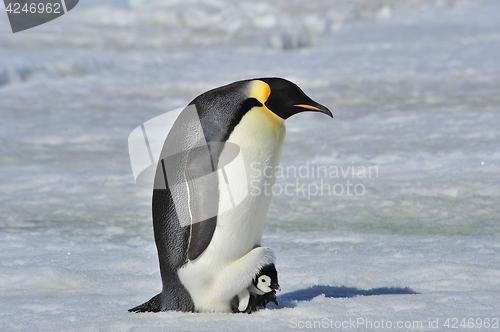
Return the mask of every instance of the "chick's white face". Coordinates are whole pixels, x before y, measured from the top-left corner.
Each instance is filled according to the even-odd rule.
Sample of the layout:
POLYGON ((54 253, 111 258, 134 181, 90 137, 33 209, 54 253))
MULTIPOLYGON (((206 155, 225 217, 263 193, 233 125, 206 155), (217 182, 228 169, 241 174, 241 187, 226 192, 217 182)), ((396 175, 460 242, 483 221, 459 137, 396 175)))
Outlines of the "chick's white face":
POLYGON ((265 293, 271 292, 273 290, 270 288, 271 284, 271 279, 269 276, 265 275, 260 275, 258 278, 256 288, 260 290, 265 293))

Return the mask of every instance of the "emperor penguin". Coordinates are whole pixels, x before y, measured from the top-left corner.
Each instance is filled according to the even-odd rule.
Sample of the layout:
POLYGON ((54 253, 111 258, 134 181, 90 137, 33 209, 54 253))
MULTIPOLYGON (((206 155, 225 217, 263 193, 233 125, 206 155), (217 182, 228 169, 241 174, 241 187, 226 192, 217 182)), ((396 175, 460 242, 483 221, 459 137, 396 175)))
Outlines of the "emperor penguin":
POLYGON ((162 292, 143 304, 129 310, 133 312, 185 311, 206 312, 231 312, 231 302, 244 292, 263 268, 274 263, 274 254, 270 248, 260 246, 265 220, 272 194, 263 189, 265 185, 272 188, 276 180, 276 171, 280 158, 285 137, 285 120, 295 114, 306 111, 318 112, 334 117, 328 108, 312 100, 296 84, 281 78, 260 78, 235 82, 206 92, 195 98, 180 114, 166 138, 156 169, 152 202, 153 227, 163 287, 162 292))

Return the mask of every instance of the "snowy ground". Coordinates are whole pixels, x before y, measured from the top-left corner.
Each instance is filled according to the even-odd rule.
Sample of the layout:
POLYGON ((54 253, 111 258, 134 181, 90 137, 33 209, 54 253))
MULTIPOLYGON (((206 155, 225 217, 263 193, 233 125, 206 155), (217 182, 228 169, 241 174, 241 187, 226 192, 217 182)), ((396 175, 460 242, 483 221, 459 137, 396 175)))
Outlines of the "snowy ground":
POLYGON ((88 0, 63 17, 30 32, 10 34, 6 14, 0 11, 0 331, 65 331, 290 330, 310 327, 347 330, 433 330, 437 321, 439 329, 459 327, 465 317, 470 330, 500 329, 500 164, 500 4, 495 1, 311 1, 306 8, 298 1, 261 2, 253 7, 250 1, 170 1, 151 6, 144 1, 115 1, 112 8, 88 0), (332 109, 335 119, 303 113, 287 121, 287 137, 282 158, 282 168, 299 170, 297 176, 289 172, 278 179, 278 188, 268 215, 263 243, 275 249, 281 287, 280 306, 251 315, 177 313, 131 314, 125 311, 159 292, 161 286, 151 224, 150 193, 134 185, 127 149, 127 136, 138 125, 167 111, 184 105, 201 92, 242 78, 278 75, 297 82, 312 98, 332 109), (320 188, 326 184, 337 191, 321 195, 320 188), (289 185, 296 189, 288 195, 278 190, 289 185), (329 173, 316 172, 323 165, 329 173))

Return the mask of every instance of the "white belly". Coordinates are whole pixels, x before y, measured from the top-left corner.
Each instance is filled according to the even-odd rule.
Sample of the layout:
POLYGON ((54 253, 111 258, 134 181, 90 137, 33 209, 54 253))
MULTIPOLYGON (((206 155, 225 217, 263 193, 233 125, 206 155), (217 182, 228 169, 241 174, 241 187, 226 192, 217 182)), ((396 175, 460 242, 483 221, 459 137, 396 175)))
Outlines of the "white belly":
MULTIPOLYGON (((244 200, 233 208, 219 215, 217 219, 217 225, 211 241, 206 250, 195 260, 190 262, 178 271, 180 279, 190 293, 195 305, 195 311, 230 311, 229 301, 240 291, 251 283, 252 276, 247 280, 235 280, 236 288, 229 284, 227 289, 237 293, 220 294, 220 287, 216 287, 217 281, 223 277, 225 281, 229 277, 221 274, 230 264, 246 255, 254 248, 260 246, 265 221, 268 209, 272 196, 272 187, 276 182, 275 173, 279 162, 285 136, 285 130, 284 121, 266 109, 260 108, 253 108, 242 119, 230 136, 228 142, 236 144, 240 147, 244 162, 248 189, 248 194, 244 200)), ((239 269, 255 269, 248 262, 239 264, 239 269)), ((261 259, 264 264, 269 262, 262 254, 262 258, 252 258, 253 266, 256 260, 261 259)), ((239 175, 228 173, 226 178, 233 179, 239 175)), ((226 186, 224 179, 219 179, 219 186, 226 186)), ((220 160, 224 158, 225 151, 221 152, 220 160)), ((227 201, 218 204, 227 206, 227 201)))

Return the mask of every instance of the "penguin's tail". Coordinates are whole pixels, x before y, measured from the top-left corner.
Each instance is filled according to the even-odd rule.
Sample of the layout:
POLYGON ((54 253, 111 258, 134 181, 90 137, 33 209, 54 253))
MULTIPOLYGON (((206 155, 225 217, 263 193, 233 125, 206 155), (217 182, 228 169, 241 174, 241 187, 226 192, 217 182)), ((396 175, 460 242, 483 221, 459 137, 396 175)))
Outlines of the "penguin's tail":
POLYGON ((140 305, 128 310, 130 312, 140 313, 141 312, 159 312, 162 310, 161 297, 161 293, 152 298, 148 301, 140 305))

